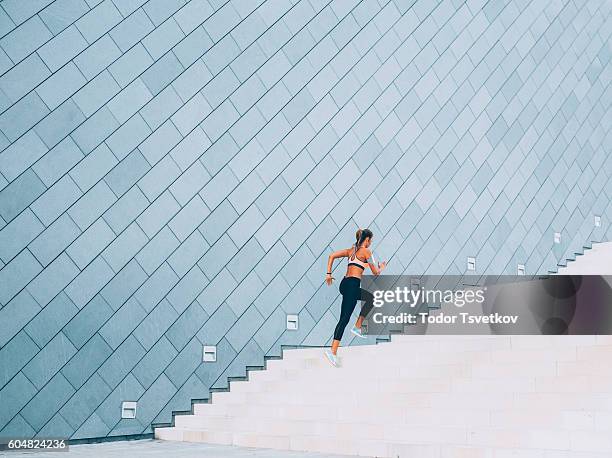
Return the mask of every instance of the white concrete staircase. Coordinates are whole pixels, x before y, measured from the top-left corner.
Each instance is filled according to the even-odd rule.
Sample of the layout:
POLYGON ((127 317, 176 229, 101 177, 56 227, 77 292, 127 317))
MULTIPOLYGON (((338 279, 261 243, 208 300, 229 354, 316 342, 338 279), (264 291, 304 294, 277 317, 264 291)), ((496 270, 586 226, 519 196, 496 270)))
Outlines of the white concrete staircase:
MULTIPOLYGON (((194 404, 192 415, 175 415, 173 427, 155 428, 155 437, 160 439, 368 456, 413 458, 612 458, 612 336, 426 336, 394 336, 391 342, 377 345, 340 348, 341 367, 333 368, 324 358, 321 348, 285 350, 282 360, 269 360, 265 371, 249 371, 249 381, 231 381, 229 392, 213 393, 210 404, 194 404)), ((607 273, 601 269, 609 264, 611 244, 598 244, 558 273, 607 273), (592 254, 602 261, 596 272, 587 272, 592 254)))
POLYGON ((384 457, 555 457, 611 457, 612 451, 612 337, 602 336, 394 336, 392 343, 341 349, 341 368, 333 368, 323 358, 321 349, 287 350, 283 360, 271 361, 265 371, 251 372, 249 381, 232 383, 230 392, 213 394, 212 404, 195 404, 193 415, 175 416, 175 427, 155 429, 155 437, 162 439, 384 457))
POLYGON ((604 275, 612 275, 612 242, 603 242, 601 243, 594 243, 591 248, 585 251, 584 254, 576 256, 575 260, 567 262, 567 266, 559 267, 558 273, 565 275, 591 275, 595 274, 604 275))

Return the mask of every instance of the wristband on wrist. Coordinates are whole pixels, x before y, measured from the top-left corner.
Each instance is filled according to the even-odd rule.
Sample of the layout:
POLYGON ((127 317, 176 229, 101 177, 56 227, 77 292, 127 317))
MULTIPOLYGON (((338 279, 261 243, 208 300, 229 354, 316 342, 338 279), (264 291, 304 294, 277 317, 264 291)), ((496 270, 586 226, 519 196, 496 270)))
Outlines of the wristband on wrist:
POLYGON ((332 273, 331 272, 327 272, 327 275, 331 275, 332 273))

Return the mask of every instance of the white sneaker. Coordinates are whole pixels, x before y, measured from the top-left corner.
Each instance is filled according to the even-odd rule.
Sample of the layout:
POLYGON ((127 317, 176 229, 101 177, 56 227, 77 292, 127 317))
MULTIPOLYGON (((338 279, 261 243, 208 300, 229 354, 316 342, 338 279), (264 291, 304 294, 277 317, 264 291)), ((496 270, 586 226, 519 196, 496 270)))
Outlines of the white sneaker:
POLYGON ((327 349, 324 352, 325 355, 328 361, 335 367, 337 367, 337 356, 332 353, 331 350, 327 349))
POLYGON ((363 335, 361 331, 361 328, 357 328, 356 326, 353 326, 351 330, 352 333, 357 336, 363 339, 366 339, 367 337, 368 336, 363 335))

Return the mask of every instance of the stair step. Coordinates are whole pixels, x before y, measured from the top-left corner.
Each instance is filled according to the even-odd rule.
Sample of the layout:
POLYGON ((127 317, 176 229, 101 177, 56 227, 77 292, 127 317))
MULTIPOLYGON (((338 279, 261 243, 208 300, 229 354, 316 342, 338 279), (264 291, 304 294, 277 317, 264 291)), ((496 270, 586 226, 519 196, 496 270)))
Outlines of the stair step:
POLYGON ((343 425, 329 424, 326 431, 324 423, 316 435, 299 433, 292 435, 282 434, 278 431, 236 431, 232 432, 203 429, 179 428, 170 437, 163 428, 156 429, 156 437, 162 439, 278 449, 328 453, 348 453, 356 455, 375 456, 425 457, 430 456, 444 457, 503 456, 538 456, 549 458, 571 452, 571 456, 608 457, 612 450, 612 437, 601 436, 589 431, 573 430, 555 430, 544 428, 519 426, 512 428, 484 427, 441 427, 437 428, 402 425, 388 425, 382 429, 375 430, 372 437, 365 437, 372 429, 360 429, 351 424, 343 425))
MULTIPOLYGON (((518 362, 541 361, 549 361, 553 355, 556 360, 564 360, 569 361, 578 359, 591 358, 599 354, 606 355, 610 353, 610 343, 591 340, 581 345, 566 346, 560 343, 550 342, 539 349, 534 343, 534 349, 524 343, 518 347, 505 346, 499 349, 484 348, 470 349, 445 349, 422 347, 419 351, 410 344, 405 343, 393 345, 393 349, 385 350, 377 346, 366 352, 356 348, 340 349, 338 354, 340 360, 344 365, 351 364, 365 365, 369 368, 386 367, 395 363, 390 356, 394 355, 400 358, 409 358, 410 363, 430 360, 435 357, 436 363, 451 362, 459 358, 474 360, 489 360, 496 363, 513 361, 518 362), (377 356, 384 353, 387 359, 383 361, 377 360, 377 356), (577 356, 577 347, 579 351, 577 356)), ((315 352, 310 352, 299 358, 295 355, 286 360, 277 360, 268 362, 268 371, 260 371, 260 375, 253 378, 263 377, 268 373, 273 373, 279 370, 310 367, 315 368, 329 366, 328 362, 324 359, 323 350, 319 349, 315 352)))

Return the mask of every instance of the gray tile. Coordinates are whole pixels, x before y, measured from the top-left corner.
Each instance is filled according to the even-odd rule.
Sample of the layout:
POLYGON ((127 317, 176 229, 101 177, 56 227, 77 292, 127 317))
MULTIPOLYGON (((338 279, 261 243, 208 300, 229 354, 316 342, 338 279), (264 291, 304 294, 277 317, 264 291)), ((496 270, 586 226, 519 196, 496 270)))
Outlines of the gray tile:
POLYGON ((139 362, 134 368, 132 372, 143 388, 148 389, 162 372, 165 368, 174 358, 177 354, 177 352, 170 342, 163 335, 150 350, 139 362))
POLYGON ((177 312, 181 313, 192 303, 204 288, 206 285, 206 278, 197 265, 195 265, 176 285, 170 292, 167 297, 168 300, 177 312))
POLYGON ((47 265, 71 244, 81 233, 80 229, 68 215, 64 213, 56 220, 40 235, 30 244, 29 249, 36 258, 43 266, 47 265))
MULTIPOLYGON (((135 260, 132 260, 103 288, 100 294, 112 309, 116 311, 123 305, 146 279, 145 273, 135 260)), ((138 307, 132 304, 127 310, 138 310, 138 307)), ((138 324, 137 322, 134 327, 138 324)))
POLYGON ((148 275, 151 275, 164 261, 179 245, 179 241, 169 228, 166 226, 156 234, 136 256, 138 262, 148 275))
POLYGON ((164 371, 164 376, 172 382, 172 388, 179 387, 185 382, 198 366, 202 365, 201 359, 202 357, 202 347, 197 338, 193 338, 189 342, 180 352, 176 358, 172 362, 164 371))
POLYGON ((238 218, 238 214, 228 200, 224 200, 220 205, 215 208, 199 227, 199 230, 210 245, 214 244, 234 222, 238 218))
POLYGON ((142 143, 139 145, 139 149, 150 164, 155 164, 168 152, 182 140, 182 136, 176 128, 170 121, 167 121, 142 143))
POLYGON ((105 141, 116 157, 121 161, 130 153, 144 140, 148 137, 151 131, 143 118, 137 114, 112 133, 105 141))
POLYGON ((169 379, 163 374, 153 382, 153 384, 141 397, 138 401, 140 406, 138 419, 144 424, 150 423, 157 414, 173 395, 176 391, 175 387, 169 379))
POLYGON ((7 424, 12 417, 20 411, 37 392, 36 388, 30 382, 21 372, 0 390, 0 394, 5 401, 3 403, 3 408, 0 412, 0 424, 3 428, 7 424))
POLYGON ((166 1, 154 0, 146 3, 143 8, 154 24, 158 26, 175 13, 176 13, 185 2, 184 0, 174 0, 166 1))
POLYGON ((202 326, 208 318, 208 314, 202 308, 196 300, 189 305, 178 319, 170 327, 165 334, 166 337, 173 347, 179 350, 182 350, 191 338, 202 326))
POLYGON ((66 326, 63 331, 76 348, 80 348, 104 323, 112 314, 113 310, 108 305, 101 296, 97 295, 77 313, 77 314, 66 326))
POLYGON ((19 413, 0 431, 3 437, 32 437, 37 433, 24 419, 19 413))
POLYGON ((6 187, 0 191, 0 215, 6 221, 10 221, 25 209, 41 195, 46 191, 46 187, 31 169, 29 169, 6 187))
POLYGON ((210 176, 200 161, 195 161, 192 165, 179 176, 175 182, 169 187, 170 191, 180 205, 185 205, 199 192, 205 183, 209 180, 210 176))
POLYGON ((255 238, 249 240, 227 264, 227 268, 234 278, 239 279, 244 278, 263 257, 266 252, 255 238))
POLYGON ((111 243, 115 236, 111 228, 103 219, 99 219, 80 235, 69 247, 66 252, 74 262, 80 269, 84 269, 104 248, 111 243))
POLYGON ((177 23, 173 18, 170 18, 156 27, 153 31, 143 38, 142 42, 145 47, 154 60, 159 59, 164 53, 168 51, 181 40, 185 36, 177 23))
POLYGON ((47 66, 54 72, 71 60, 78 54, 87 47, 87 43, 82 34, 76 26, 71 25, 59 34, 39 48, 37 51, 47 66))
POLYGON ((49 113, 49 110, 42 100, 36 92, 31 92, 10 108, 0 115, 0 130, 12 143, 34 126, 49 113))
MULTIPOLYGON (((29 381, 33 383, 39 390, 51 380, 70 359, 76 353, 76 349, 61 331, 27 364, 23 370, 29 381)), ((65 379, 60 376, 58 383, 65 385, 65 379)))
POLYGON ((182 243, 204 220, 210 212, 207 206, 197 194, 192 200, 183 207, 170 221, 168 225, 173 232, 182 243))
POLYGON ((54 35, 56 34, 71 24, 81 16, 89 11, 89 8, 87 4, 84 0, 62 0, 51 3, 38 14, 47 27, 54 35))
MULTIPOLYGON (((211 84, 210 80, 212 76, 200 58, 198 59, 177 78, 172 83, 172 87, 183 101, 186 101, 195 95, 202 88, 201 94, 206 95, 203 91, 211 84)), ((189 38, 187 38, 181 42, 181 44, 186 42, 189 38)), ((206 98, 209 104, 211 101, 206 98)), ((175 53, 178 53, 175 48, 175 53)))
MULTIPOLYGON (((33 341, 41 348, 45 346, 56 334, 62 328, 74 317, 79 310, 64 293, 60 293, 32 320, 30 321, 24 329, 33 341)), ((26 344, 23 348, 28 348, 26 344)))
POLYGON ((210 248, 202 257, 198 264, 199 264, 202 270, 208 278, 212 278, 218 274, 232 257, 237 253, 238 249, 226 232, 210 248))
POLYGON ((149 204, 149 202, 138 187, 132 187, 129 191, 124 194, 120 199, 107 210, 103 216, 115 233, 119 233, 124 229, 141 213, 146 209, 149 204))
MULTIPOLYGON (((201 25, 193 31, 173 48, 174 53, 180 62, 185 68, 197 61, 201 57, 203 53, 207 52, 213 44, 211 39, 201 25)), ((212 77, 208 69, 206 69, 209 75, 206 81, 212 77)))
POLYGON ((0 350, 0 387, 4 387, 23 367, 31 358, 35 356, 39 349, 35 343, 23 329, 7 344, 0 350))
POLYGON ((109 148, 105 144, 101 144, 89 154, 75 167, 71 170, 70 175, 82 191, 86 192, 117 164, 117 160, 109 148))
POLYGON ((82 386, 59 411, 62 416, 74 429, 78 429, 87 419, 93 410, 110 394, 111 390, 98 374, 93 374, 82 386))
POLYGON ((87 81, 76 66, 71 61, 56 72, 49 78, 44 81, 40 86, 36 88, 36 91, 45 104, 52 110, 56 109, 63 102, 69 97, 80 89, 87 81))
POLYGON ((24 5, 19 2, 8 2, 5 6, 6 9, 3 9, 0 15, 0 30, 4 36, 10 31, 15 28, 15 24, 19 24, 26 18, 29 16, 27 11, 33 6, 31 5, 24 5), (7 14, 6 11, 8 11, 12 14, 7 14))
POLYGON ((71 137, 66 137, 33 165, 33 169, 44 184, 49 187, 59 180, 64 174, 74 166, 83 158, 83 154, 71 137))
POLYGON ((8 181, 12 181, 33 164, 47 153, 48 149, 35 132, 31 130, 21 137, 2 152, 0 163, 0 171, 8 181))
POLYGON ((0 424, 3 428, 10 420, 14 415, 18 413, 21 409, 28 401, 32 397, 36 394, 36 389, 27 379, 23 374, 19 373, 16 377, 11 380, 0 392, 0 394, 5 401, 2 412, 0 414, 0 424))
POLYGON ((153 60, 141 43, 138 43, 124 54, 112 64, 108 68, 108 69, 116 81, 121 87, 125 87, 134 79, 148 68, 153 62, 153 60))
POLYGON ((251 337, 261 325, 264 320, 257 308, 253 305, 251 305, 246 310, 231 329, 230 329, 226 335, 228 341, 237 352, 241 351, 251 337))
POLYGON ((94 78, 82 87, 73 95, 72 99, 86 117, 92 116, 95 112, 103 106, 116 94, 121 90, 119 86, 108 71, 103 71, 92 76, 94 78))
POLYGON ((182 135, 186 136, 208 116, 213 109, 200 93, 195 95, 180 108, 176 112, 171 118, 173 122, 182 135))
POLYGON ((140 110, 140 114, 150 128, 150 129, 155 130, 160 126, 175 112, 181 107, 182 103, 181 99, 172 85, 169 85, 158 94, 151 100, 140 110))
POLYGON ((44 230, 44 226, 28 208, 20 214, 15 219, 0 230, 0 259, 6 263, 24 248, 44 230))
POLYGON ((31 53, 42 44, 52 37, 51 33, 47 28, 39 16, 35 15, 30 18, 22 24, 0 40, 0 45, 9 56, 13 62, 18 62, 31 53))
MULTIPOLYGON (((62 375, 66 378, 75 389, 79 390, 89 378, 110 355, 113 351, 98 334, 95 334, 84 346, 80 348, 70 361, 64 367, 61 371, 62 375)), ((64 415, 65 418, 71 418, 64 415)))
POLYGON ((231 95, 233 91, 239 87, 240 83, 233 72, 230 68, 226 68, 203 87, 201 93, 213 108, 217 108, 227 97, 231 95))
POLYGON ((254 300, 264 288, 264 284, 254 271, 251 271, 231 293, 226 300, 227 303, 235 314, 239 316, 248 308, 250 302, 254 300))
POLYGON ((135 294, 135 298, 144 309, 149 312, 164 298, 179 280, 178 276, 170 267, 166 262, 160 268, 156 270, 135 294))
POLYGON ((163 89, 184 70, 184 68, 172 52, 168 52, 147 69, 142 76, 143 81, 153 95, 157 95, 163 89))
POLYGON ((94 150, 102 141, 116 129, 119 125, 115 118, 107 107, 103 107, 89 118, 71 133, 71 137, 80 148, 84 154, 88 154, 94 150))
POLYGON ((150 201, 157 199, 180 174, 180 170, 170 155, 166 155, 145 174, 138 182, 139 187, 150 201))
POLYGON ((98 416, 96 413, 93 413, 74 434, 70 435, 72 439, 82 439, 90 437, 104 437, 109 431, 109 429, 98 416))
POLYGON ((198 231, 194 231, 181 245, 168 259, 168 262, 177 275, 182 276, 194 265, 198 262, 203 255, 208 252, 209 246, 198 231))
POLYGON ((107 103, 107 106, 115 118, 120 124, 124 123, 151 99, 152 95, 140 78, 136 78, 107 103))
MULTIPOLYGON (((0 303, 6 305, 10 301, 18 298, 12 299, 30 281, 42 270, 41 266, 28 250, 24 250, 18 255, 0 271, 0 282, 7 286, 0 291, 0 303)), ((14 323, 5 323, 7 325, 14 323)), ((18 306, 15 302, 14 306, 18 306)))
POLYGON ((44 435, 48 437, 68 437, 73 433, 73 429, 66 421, 59 412, 51 418, 39 432, 39 434, 44 435))
POLYGON ((107 322, 102 327, 99 332, 104 339, 113 349, 117 349, 124 339, 128 337, 146 315, 145 311, 135 299, 132 298, 126 301, 107 322))
POLYGON ((102 257, 98 256, 65 288, 65 292, 77 307, 81 308, 94 298, 94 297, 114 275, 113 271, 106 261, 102 257))
MULTIPOLYGON (((26 290, 22 290, 0 310, 0 317, 3 317, 0 321, 0 346, 4 346, 15 335, 40 311, 40 307, 33 298, 26 290)), ((10 293, 15 294, 15 292, 10 293)))
POLYGON ((103 252, 102 255, 113 271, 117 272, 129 262, 149 240, 144 233, 136 223, 132 223, 112 242, 108 246, 103 252))
POLYGON ((207 146, 202 156, 201 161, 207 170, 212 175, 214 175, 221 170, 228 163, 229 159, 237 153, 238 147, 235 142, 229 134, 224 134, 223 136, 208 148, 207 146))
MULTIPOLYGON (((112 39, 123 53, 125 52, 143 38, 147 34, 153 30, 154 26, 143 9, 137 9, 134 13, 128 15, 124 14, 125 19, 108 33, 112 39)), ((120 9, 125 6, 120 3, 118 7, 120 9)))
POLYGON ((82 196, 67 212, 73 221, 78 225, 80 229, 84 231, 106 211, 117 199, 115 195, 104 181, 100 181, 82 196))
POLYGON ((139 225, 150 239, 180 210, 180 207, 169 191, 166 191, 154 201, 136 220, 139 225))
POLYGON ((76 23, 76 25, 81 33, 90 44, 97 40, 99 38, 122 20, 122 16, 115 6, 113 2, 109 0, 104 0, 88 13, 79 19, 76 23))
POLYGON ((238 180, 233 173, 230 167, 224 167, 221 171, 214 176, 212 178, 203 188, 200 192, 200 195, 206 204, 210 209, 214 209, 234 188, 238 184, 238 180))
POLYGON ((148 351, 155 344, 174 322, 178 316, 178 314, 167 300, 162 300, 140 324, 133 333, 143 347, 148 351))

